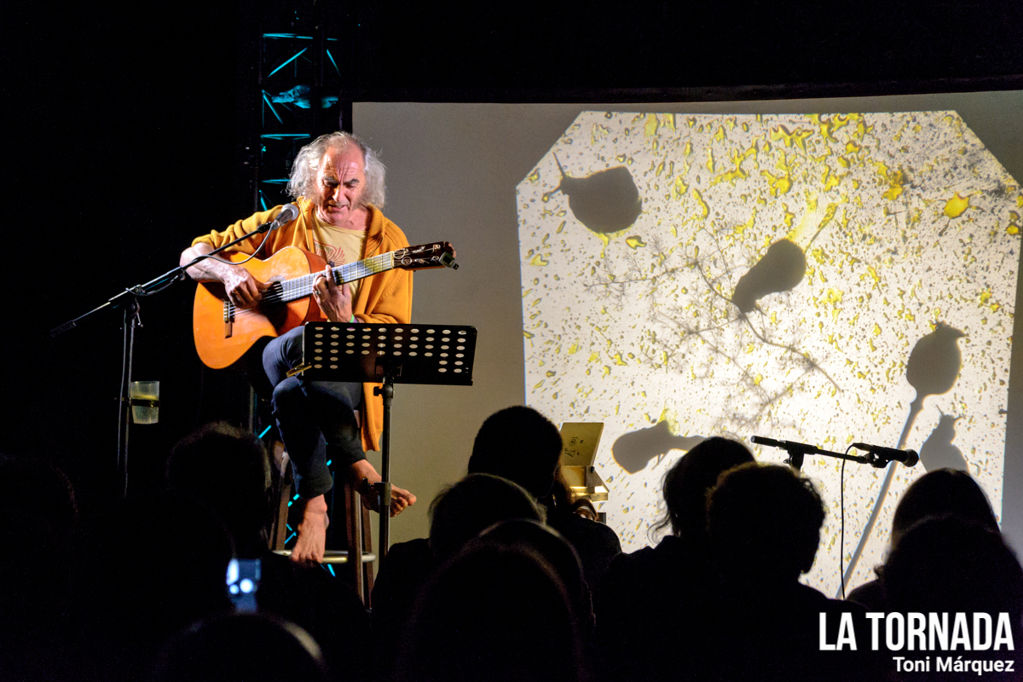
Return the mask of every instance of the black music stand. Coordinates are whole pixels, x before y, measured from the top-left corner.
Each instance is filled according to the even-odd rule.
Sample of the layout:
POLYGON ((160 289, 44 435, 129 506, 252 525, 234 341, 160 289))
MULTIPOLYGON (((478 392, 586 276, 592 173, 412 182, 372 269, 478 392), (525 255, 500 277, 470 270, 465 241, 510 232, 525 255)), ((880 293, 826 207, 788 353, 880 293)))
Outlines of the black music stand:
POLYGON ((373 392, 383 398, 383 431, 381 437, 381 460, 380 543, 377 553, 381 558, 386 554, 389 537, 390 474, 390 409, 396 383, 454 385, 472 385, 472 372, 477 331, 474 327, 430 324, 385 324, 310 322, 303 327, 303 362, 297 370, 307 380, 382 383, 373 392))

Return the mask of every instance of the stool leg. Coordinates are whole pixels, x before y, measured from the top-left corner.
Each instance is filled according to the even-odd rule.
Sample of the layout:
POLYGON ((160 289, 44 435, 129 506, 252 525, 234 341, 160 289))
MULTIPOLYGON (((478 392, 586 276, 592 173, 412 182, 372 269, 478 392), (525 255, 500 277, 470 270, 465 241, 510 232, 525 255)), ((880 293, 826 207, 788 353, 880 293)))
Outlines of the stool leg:
POLYGON ((290 506, 290 500, 293 488, 293 480, 291 472, 290 461, 282 443, 275 441, 272 447, 273 466, 276 470, 275 478, 276 482, 275 499, 277 503, 270 529, 269 538, 270 550, 284 550, 287 537, 287 529, 290 506))
POLYGON ((346 532, 348 556, 346 567, 350 574, 353 586, 357 594, 367 603, 366 595, 364 593, 362 543, 358 541, 362 533, 362 526, 363 516, 360 512, 361 506, 358 494, 347 480, 344 485, 344 501, 346 520, 346 532))

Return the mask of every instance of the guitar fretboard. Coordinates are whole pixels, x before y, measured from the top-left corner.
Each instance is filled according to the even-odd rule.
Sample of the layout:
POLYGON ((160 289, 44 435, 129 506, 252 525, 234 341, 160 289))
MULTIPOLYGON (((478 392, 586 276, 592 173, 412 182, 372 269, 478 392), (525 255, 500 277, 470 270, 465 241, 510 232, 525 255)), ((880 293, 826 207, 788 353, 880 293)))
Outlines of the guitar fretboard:
POLYGON ((333 269, 335 281, 338 285, 392 269, 394 251, 383 254, 352 263, 344 264, 333 269))

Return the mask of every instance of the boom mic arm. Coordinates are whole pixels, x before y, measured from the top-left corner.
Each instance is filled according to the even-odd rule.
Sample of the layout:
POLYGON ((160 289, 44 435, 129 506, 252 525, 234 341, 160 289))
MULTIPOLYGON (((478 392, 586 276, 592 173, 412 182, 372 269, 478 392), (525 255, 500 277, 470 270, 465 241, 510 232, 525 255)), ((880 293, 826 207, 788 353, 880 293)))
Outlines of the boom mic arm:
POLYGON ((786 450, 789 456, 786 462, 796 469, 801 469, 804 456, 808 454, 831 454, 826 451, 820 449, 815 446, 803 443, 791 441, 782 441, 759 436, 752 436, 751 439, 754 443, 782 449, 786 450))
POLYGON ((876 466, 884 466, 884 464, 877 464, 878 456, 857 456, 825 450, 809 444, 791 441, 782 441, 759 436, 752 436, 751 439, 753 443, 786 450, 790 457, 785 461, 796 469, 800 469, 805 455, 814 454, 863 463, 867 463, 876 466))

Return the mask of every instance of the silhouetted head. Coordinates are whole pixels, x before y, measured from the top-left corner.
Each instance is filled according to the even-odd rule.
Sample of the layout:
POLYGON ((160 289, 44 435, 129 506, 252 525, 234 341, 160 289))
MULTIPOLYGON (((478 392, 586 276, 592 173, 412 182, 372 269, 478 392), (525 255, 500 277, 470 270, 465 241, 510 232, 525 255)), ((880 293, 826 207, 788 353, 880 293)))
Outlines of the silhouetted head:
POLYGON ((890 545, 894 547, 905 532, 916 523, 930 516, 952 514, 981 524, 994 531, 998 530, 997 520, 987 496, 975 480, 966 472, 945 468, 926 473, 915 480, 904 492, 893 515, 890 545))
POLYGON ((469 544, 486 543, 495 543, 503 546, 520 547, 535 553, 547 562, 562 582, 579 623, 587 632, 593 625, 592 602, 590 588, 586 582, 580 558, 574 547, 556 530, 539 521, 528 519, 516 519, 500 522, 488 528, 469 544))
MULTIPOLYGON (((71 482, 61 469, 39 457, 0 455, 0 545, 11 550, 8 559, 25 560, 25 552, 30 546, 34 550, 28 554, 38 554, 40 549, 51 548, 59 552, 58 547, 68 540, 78 517, 76 498, 71 482)), ((50 555, 44 560, 54 560, 50 555)))
POLYGON ((296 625, 265 614, 227 614, 202 621, 171 640, 163 649, 155 667, 154 682, 219 682, 223 680, 244 680, 248 682, 323 681, 330 679, 319 646, 308 633, 296 625))
POLYGON ((53 643, 63 639, 72 576, 78 565, 71 555, 78 516, 73 486, 61 469, 38 457, 0 455, 0 597, 0 679, 20 679, 21 675, 11 672, 5 677, 5 661, 22 660, 33 670, 60 663, 59 657, 53 658, 53 643))
POLYGON ((230 537, 213 511, 188 498, 166 492, 122 500, 110 515, 92 520, 93 532, 86 537, 76 567, 76 611, 90 656, 103 671, 96 679, 115 680, 141 679, 140 666, 150 666, 157 649, 171 636, 197 620, 232 608, 225 582, 228 563, 233 553, 230 537))
POLYGON ((1010 612, 1017 624, 1023 607, 1023 569, 999 532, 984 524, 957 516, 945 515, 926 518, 908 529, 891 551, 881 577, 888 605, 892 610, 927 612, 961 612, 980 611, 989 613, 1010 612))
POLYGON ((396 669, 398 680, 415 682, 486 680, 493 682, 517 682, 521 680, 560 682, 579 681, 583 664, 581 639, 564 586, 551 566, 534 552, 519 546, 506 546, 494 543, 473 543, 441 567, 422 589, 403 641, 403 650, 396 669))
POLYGON ((167 480, 170 488, 190 497, 212 509, 221 519, 243 554, 251 554, 260 541, 262 549, 266 547, 265 530, 270 510, 271 472, 270 460, 261 442, 254 434, 223 422, 207 424, 175 444, 167 464, 167 480))
POLYGON ((739 466, 723 474, 710 495, 708 506, 708 528, 715 557, 723 574, 732 580, 749 583, 774 584, 793 582, 812 567, 825 514, 824 504, 814 485, 787 466, 752 464, 739 466))
POLYGON ((706 511, 708 494, 717 482, 720 475, 731 468, 755 461, 752 454, 742 443, 721 437, 713 437, 700 442, 679 459, 664 477, 663 495, 667 511, 666 517, 659 527, 670 524, 674 535, 696 539, 703 538, 706 533, 706 511))
POLYGON ((442 561, 454 555, 470 540, 495 523, 512 519, 527 519, 543 522, 543 513, 535 501, 524 488, 509 480, 489 474, 471 474, 442 491, 432 502, 429 511, 431 519, 429 541, 432 552, 437 559, 442 561))
POLYGON ((538 500, 551 494, 563 445, 560 433, 556 426, 536 410, 523 406, 514 406, 500 410, 486 419, 476 435, 468 467, 468 473, 487 473, 503 477, 519 484, 538 500))

